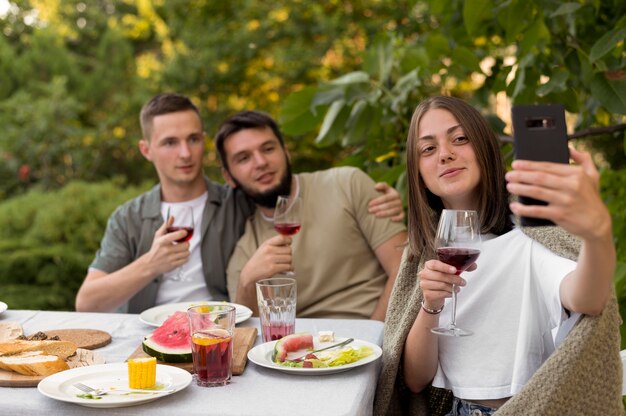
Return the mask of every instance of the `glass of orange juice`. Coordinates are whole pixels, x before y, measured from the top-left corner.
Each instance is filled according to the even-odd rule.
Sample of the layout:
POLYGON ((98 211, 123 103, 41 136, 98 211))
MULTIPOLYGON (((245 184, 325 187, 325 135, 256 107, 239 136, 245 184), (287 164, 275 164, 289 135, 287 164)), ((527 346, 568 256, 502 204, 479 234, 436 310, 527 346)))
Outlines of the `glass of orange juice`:
POLYGON ((235 307, 228 305, 202 305, 189 308, 187 312, 190 326, 190 332, 192 344, 192 355, 194 375, 197 385, 204 387, 222 386, 228 384, 231 378, 231 366, 233 350, 232 340, 236 317, 235 307))

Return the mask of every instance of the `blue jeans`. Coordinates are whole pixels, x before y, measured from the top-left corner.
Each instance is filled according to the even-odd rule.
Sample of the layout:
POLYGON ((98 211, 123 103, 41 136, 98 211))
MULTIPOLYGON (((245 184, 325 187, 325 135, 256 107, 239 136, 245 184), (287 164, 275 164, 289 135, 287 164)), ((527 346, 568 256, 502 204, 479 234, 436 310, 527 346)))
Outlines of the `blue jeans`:
POLYGON ((454 397, 452 409, 446 416, 490 416, 494 414, 497 409, 473 403, 468 402, 464 400, 454 397))

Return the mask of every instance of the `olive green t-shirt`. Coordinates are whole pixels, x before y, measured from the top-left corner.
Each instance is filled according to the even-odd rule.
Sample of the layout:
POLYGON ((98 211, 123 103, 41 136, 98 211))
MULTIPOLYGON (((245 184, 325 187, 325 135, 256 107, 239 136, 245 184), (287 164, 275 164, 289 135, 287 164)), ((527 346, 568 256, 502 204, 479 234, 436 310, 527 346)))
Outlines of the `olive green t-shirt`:
MULTIPOLYGON (((348 167, 341 167, 318 172, 297 174, 298 192, 303 201, 302 230, 292 238, 293 262, 297 284, 297 317, 345 318, 369 318, 373 311, 384 288, 387 278, 385 271, 375 256, 374 250, 385 241, 406 229, 403 224, 393 222, 389 219, 380 219, 368 213, 368 204, 370 200, 380 195, 374 188, 375 182, 359 169, 348 167)), ((264 218, 258 209, 246 224, 245 233, 238 242, 230 259, 227 271, 229 297, 234 300, 241 270, 263 241, 277 235, 271 220, 264 218)), ((397 254, 400 258, 402 251, 400 247, 397 254)))

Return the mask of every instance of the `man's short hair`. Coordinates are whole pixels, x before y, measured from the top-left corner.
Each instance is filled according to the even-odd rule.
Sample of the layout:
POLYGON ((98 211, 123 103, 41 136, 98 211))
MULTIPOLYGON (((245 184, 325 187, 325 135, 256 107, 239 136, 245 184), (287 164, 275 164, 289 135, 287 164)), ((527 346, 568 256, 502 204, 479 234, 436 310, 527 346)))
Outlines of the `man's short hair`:
POLYGON ((242 130, 249 129, 256 129, 268 127, 271 129, 279 141, 280 145, 284 148, 284 141, 281 133, 275 120, 267 114, 260 111, 252 110, 248 110, 237 113, 224 121, 220 126, 214 140, 220 159, 224 168, 228 171, 228 166, 224 146, 225 140, 232 135, 242 130))
POLYGON ((142 108, 140 114, 140 122, 143 138, 150 141, 152 133, 153 121, 154 117, 165 114, 183 111, 193 111, 197 114, 202 127, 202 120, 198 108, 193 104, 189 98, 183 95, 174 93, 163 93, 155 96, 148 101, 142 108))

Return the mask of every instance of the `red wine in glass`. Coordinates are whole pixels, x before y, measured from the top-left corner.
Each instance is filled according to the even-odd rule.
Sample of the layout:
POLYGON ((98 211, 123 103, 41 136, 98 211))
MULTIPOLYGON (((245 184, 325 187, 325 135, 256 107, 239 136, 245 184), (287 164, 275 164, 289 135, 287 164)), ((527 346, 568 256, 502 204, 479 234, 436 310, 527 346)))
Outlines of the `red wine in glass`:
POLYGON ((470 248, 448 247, 442 247, 437 249, 437 255, 439 260, 447 264, 454 266, 457 270, 457 275, 466 270, 470 265, 476 261, 480 253, 479 249, 470 248))
MULTIPOLYGON (((437 256, 440 261, 453 266, 457 269, 456 274, 459 275, 479 258, 481 237, 479 233, 481 229, 477 212, 472 210, 450 210, 444 209, 441 214, 435 238, 435 244, 437 256)), ((452 284, 451 303, 451 321, 448 325, 430 329, 434 334, 458 337, 472 335, 472 331, 458 327, 456 323, 456 307, 457 297, 455 286, 452 284)))
POLYGON ((194 228, 193 227, 181 226, 169 226, 171 227, 167 227, 167 233, 170 233, 178 231, 183 230, 187 231, 187 235, 177 240, 174 241, 177 243, 182 243, 188 241, 192 238, 194 232, 194 228))
POLYGON ((283 223, 279 224, 275 224, 274 229, 280 234, 284 236, 291 236, 296 234, 300 231, 301 227, 301 223, 283 223))
MULTIPOLYGON (((180 244, 189 241, 193 237, 194 231, 194 227, 193 208, 190 206, 177 206, 172 208, 171 214, 169 207, 166 220, 169 225, 166 229, 167 233, 183 230, 187 231, 186 235, 174 241, 174 244, 180 244), (174 217, 172 222, 170 225, 170 216, 174 217)), ((184 274, 184 266, 179 266, 175 274, 170 276, 171 280, 184 282, 192 280, 184 274)))
MULTIPOLYGON (((291 199, 288 195, 286 196, 279 196, 274 210, 274 227, 277 232, 284 236, 292 236, 298 233, 301 228, 301 221, 302 201, 300 197, 295 197, 291 199)), ((285 275, 294 275, 294 272, 289 271, 285 275)))

